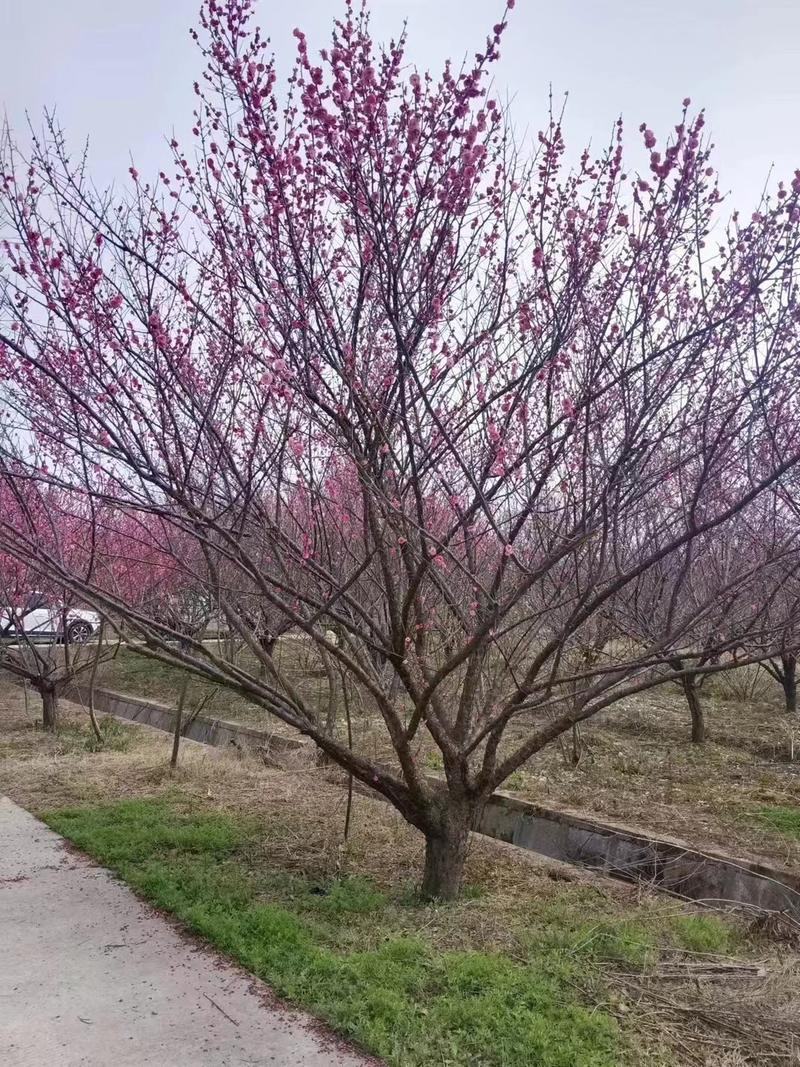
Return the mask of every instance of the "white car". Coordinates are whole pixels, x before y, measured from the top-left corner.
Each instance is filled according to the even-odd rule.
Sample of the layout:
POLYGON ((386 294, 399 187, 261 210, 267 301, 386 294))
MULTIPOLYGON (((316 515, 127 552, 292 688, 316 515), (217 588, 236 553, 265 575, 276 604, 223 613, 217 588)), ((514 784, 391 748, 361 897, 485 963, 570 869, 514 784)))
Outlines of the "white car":
POLYGON ((11 639, 23 632, 30 639, 66 639, 70 644, 85 644, 100 628, 100 617, 96 612, 82 608, 66 608, 60 603, 42 593, 35 592, 30 594, 21 607, 0 607, 0 638, 11 639))

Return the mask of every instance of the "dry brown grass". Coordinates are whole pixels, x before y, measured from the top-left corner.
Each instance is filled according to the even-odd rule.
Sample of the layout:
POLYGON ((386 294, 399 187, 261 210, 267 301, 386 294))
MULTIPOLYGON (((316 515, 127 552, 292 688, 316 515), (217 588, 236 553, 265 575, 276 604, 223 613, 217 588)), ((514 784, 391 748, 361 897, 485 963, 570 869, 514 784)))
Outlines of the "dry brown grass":
MULTIPOLYGON (((17 687, 6 685, 0 693, 0 790, 33 811, 134 797, 169 794, 191 808, 213 808, 257 820, 262 827, 261 862, 323 879, 338 873, 359 873, 388 888, 417 881, 422 851, 421 838, 394 811, 378 801, 356 795, 351 837, 345 848, 342 842, 345 794, 340 785, 320 779, 317 769, 299 764, 289 772, 267 769, 255 761, 184 742, 178 773, 170 776, 168 765, 170 738, 150 728, 131 726, 127 750, 88 752, 79 741, 89 735, 84 711, 72 705, 64 704, 65 738, 50 738, 35 727, 36 708, 17 687)), ((682 980, 665 982, 647 974, 610 968, 602 1007, 613 1012, 647 1051, 642 1063, 662 1063, 659 1050, 671 1050, 671 1063, 712 1067, 797 1063, 792 1044, 800 1048, 800 962, 794 950, 753 934, 747 954, 764 962, 767 977, 743 984, 682 980)), ((644 889, 613 882, 485 839, 474 838, 466 879, 480 894, 451 906, 408 909, 409 934, 421 935, 443 949, 498 949, 523 960, 528 952, 519 932, 537 915, 579 914, 589 924, 635 923, 656 929, 673 913, 696 914, 691 908, 653 896, 644 889)))
MULTIPOLYGON (((545 804, 573 808, 684 839, 696 847, 723 847, 753 856, 762 855, 791 866, 800 863, 800 842, 768 828, 753 815, 767 805, 800 805, 800 725, 791 726, 781 708, 781 692, 775 682, 750 668, 709 680, 703 690, 709 738, 703 746, 690 744, 688 713, 678 688, 667 686, 623 702, 582 726, 583 754, 576 768, 557 745, 550 745, 513 776, 505 788, 545 804), (793 733, 797 759, 790 760, 793 733)), ((314 648, 307 642, 285 638, 279 642, 276 656, 280 666, 311 702, 323 710, 327 700, 327 685, 314 648)), ((123 681, 123 687, 169 701, 180 681, 175 671, 163 671, 129 652, 115 665, 108 666, 107 684, 123 681)), ((366 755, 391 764, 395 758, 381 722, 355 702, 353 723, 355 746, 366 755)), ((211 713, 249 723, 276 725, 263 709, 221 690, 211 704, 211 713)), ((418 736, 420 759, 435 771, 438 755, 423 731, 418 736)), ((202 683, 193 683, 197 697, 204 691, 202 683)), ((344 723, 337 724, 344 737, 344 723)))
POLYGON ((696 847, 720 847, 743 854, 769 856, 791 867, 800 863, 800 842, 764 826, 754 815, 765 805, 800 805, 800 725, 797 730, 797 760, 791 763, 786 718, 776 701, 748 705, 710 695, 705 701, 709 738, 702 746, 689 741, 686 709, 678 693, 666 688, 628 702, 584 725, 582 736, 586 746, 578 767, 571 766, 555 745, 534 757, 511 784, 520 794, 547 804, 577 808, 686 840, 696 847))
MULTIPOLYGON (((343 863, 385 885, 417 878, 422 856, 422 837, 390 807, 370 797, 355 794, 350 838, 345 851, 341 846, 347 793, 340 784, 324 779, 312 764, 299 762, 288 771, 266 768, 255 758, 235 755, 184 740, 177 772, 171 775, 168 764, 171 739, 160 731, 137 725, 126 726, 131 739, 126 751, 88 752, 73 743, 73 729, 89 738, 85 711, 73 704, 62 701, 63 725, 70 729, 69 740, 45 734, 35 725, 34 696, 27 711, 21 689, 5 685, 0 696, 0 790, 32 811, 180 791, 190 803, 271 821, 268 845, 272 859, 283 867, 326 873, 343 863)), ((584 884, 593 876, 545 860, 540 866, 526 856, 521 861, 506 846, 475 838, 467 880, 502 888, 514 895, 555 884, 547 871, 559 869, 561 878, 584 884)), ((606 880, 606 892, 624 897, 630 889, 606 880)))

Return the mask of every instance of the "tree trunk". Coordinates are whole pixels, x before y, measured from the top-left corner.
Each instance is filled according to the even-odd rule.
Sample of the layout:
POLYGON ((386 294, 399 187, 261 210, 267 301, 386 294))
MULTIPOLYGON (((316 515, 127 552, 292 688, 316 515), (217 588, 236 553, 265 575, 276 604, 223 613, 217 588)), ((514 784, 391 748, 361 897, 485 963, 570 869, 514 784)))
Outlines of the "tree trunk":
POLYGON ((97 673, 102 651, 105 625, 105 618, 102 618, 99 629, 97 643, 91 669, 89 681, 88 706, 88 712, 91 724, 95 737, 98 742, 102 742, 103 738, 96 716, 94 703, 95 695, 97 673))
POLYGON ((57 731, 59 719, 59 711, 58 696, 55 688, 43 688, 40 690, 42 702, 42 719, 43 729, 48 732, 53 733, 57 731))
POLYGON ((328 688, 325 720, 323 728, 326 737, 331 737, 335 735, 338 707, 338 695, 337 676, 331 658, 324 649, 320 652, 326 676, 328 688))
POLYGON ((692 727, 691 732, 691 739, 693 743, 703 743, 705 739, 705 725, 704 714, 696 681, 696 675, 688 674, 680 680, 690 710, 692 727))
POLYGON ((796 669, 796 657, 793 655, 781 655, 781 662, 782 667, 781 676, 781 682, 784 690, 785 698, 786 712, 795 717, 797 713, 797 692, 796 669))
POLYGON ((177 705, 172 749, 170 763, 170 767, 173 772, 177 768, 183 723, 183 714, 190 678, 188 670, 184 675, 177 705))
POLYGON ((468 849, 469 834, 474 816, 474 809, 469 803, 452 800, 444 800, 442 809, 433 829, 426 834, 425 860, 423 878, 420 893, 423 900, 454 900, 461 890, 468 849))

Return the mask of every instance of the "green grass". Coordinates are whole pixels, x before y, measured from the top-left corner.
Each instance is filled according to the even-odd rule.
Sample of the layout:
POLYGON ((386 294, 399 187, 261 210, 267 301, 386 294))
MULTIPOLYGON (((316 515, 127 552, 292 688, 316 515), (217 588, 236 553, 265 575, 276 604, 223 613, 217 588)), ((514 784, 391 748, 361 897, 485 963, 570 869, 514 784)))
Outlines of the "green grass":
POLYGON ((90 752, 111 751, 123 752, 129 748, 134 737, 133 728, 126 725, 111 717, 102 717, 98 722, 101 738, 95 736, 88 719, 78 722, 67 722, 59 724, 56 739, 63 752, 73 752, 86 751, 90 752))
MULTIPOLYGON (((174 706, 177 702, 185 674, 181 668, 160 662, 128 648, 121 647, 114 658, 103 666, 99 685, 107 688, 174 706)), ((191 679, 188 694, 187 711, 197 707, 204 700, 204 714, 255 725, 269 724, 273 725, 277 722, 265 709, 234 692, 195 675, 191 679)), ((252 658, 245 655, 241 660, 244 666, 256 673, 258 669, 252 658)), ((290 647, 288 652, 283 653, 287 659, 293 651, 290 647)), ((310 683, 319 688, 318 682, 310 683)))
POLYGON ((523 957, 495 951, 442 947, 424 933, 443 910, 419 905, 403 887, 385 892, 361 877, 322 882, 271 865, 264 856, 262 823, 196 810, 196 806, 175 796, 45 813, 47 823, 110 868, 153 904, 169 910, 268 983, 281 995, 315 1013, 337 1029, 397 1067, 616 1067, 636 1061, 613 1018, 587 998, 588 988, 603 998, 597 963, 620 938, 609 920, 601 938, 587 937, 585 913, 576 902, 562 911, 533 908, 518 932, 523 957))
MULTIPOLYGON (((175 703, 178 699, 184 672, 177 668, 122 647, 114 658, 103 666, 101 684, 120 691, 127 692, 144 697, 150 697, 169 703, 175 703)), ((205 683, 201 680, 197 680, 193 688, 205 691, 205 683)))
POLYGON ((528 930, 522 937, 523 943, 535 951, 560 951, 569 958, 576 958, 589 965, 601 961, 629 969, 643 970, 653 965, 664 953, 705 953, 729 955, 745 948, 741 931, 718 916, 679 913, 661 907, 641 908, 635 916, 597 914, 588 920, 586 916, 593 911, 581 898, 565 897, 553 899, 537 906, 537 913, 528 930))
POLYGON ((756 814, 759 821, 776 830, 791 837, 800 839, 800 808, 785 806, 769 806, 761 808, 756 814))
POLYGON ((711 915, 676 915, 671 918, 670 923, 677 945, 689 952, 729 955, 739 951, 742 946, 742 939, 738 931, 719 917, 711 915))

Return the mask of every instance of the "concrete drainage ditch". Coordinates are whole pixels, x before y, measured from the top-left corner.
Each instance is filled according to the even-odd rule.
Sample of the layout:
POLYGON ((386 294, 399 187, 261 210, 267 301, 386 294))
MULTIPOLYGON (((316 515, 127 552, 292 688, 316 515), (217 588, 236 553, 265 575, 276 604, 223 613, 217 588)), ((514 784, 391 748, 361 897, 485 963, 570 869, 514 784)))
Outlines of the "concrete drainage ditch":
MULTIPOLYGON (((240 751, 257 752, 271 762, 276 762, 291 753, 308 749, 310 743, 300 738, 288 737, 277 732, 248 727, 241 724, 207 716, 188 716, 181 732, 183 737, 217 748, 235 748, 240 751)), ((97 687, 94 694, 94 707, 99 712, 150 726, 173 734, 175 729, 176 709, 164 704, 97 687)), ((64 698, 88 706, 89 687, 75 685, 64 694, 64 698)))
MULTIPOLYGON (((557 860, 563 861, 625 880, 645 883, 654 888, 717 907, 740 905, 768 912, 781 912, 800 920, 800 875, 790 870, 760 862, 745 860, 717 851, 700 851, 678 840, 648 835, 632 828, 603 823, 577 813, 549 808, 499 792, 487 804, 475 832, 557 860)), ((186 725, 184 736, 207 745, 253 752, 275 765, 290 754, 310 749, 309 741, 199 715, 186 725)), ((174 730, 175 710, 169 706, 104 689, 95 690, 95 706, 98 711, 170 732, 174 730)), ((76 685, 67 698, 87 704, 88 689, 76 685)))
POLYGON ((671 893, 714 906, 736 904, 771 912, 782 912, 800 920, 800 876, 789 870, 764 863, 740 859, 717 851, 698 851, 682 841, 648 835, 631 828, 606 824, 576 813, 548 808, 501 793, 494 796, 487 805, 477 828, 479 832, 549 857, 585 867, 628 881, 640 882, 671 893))

